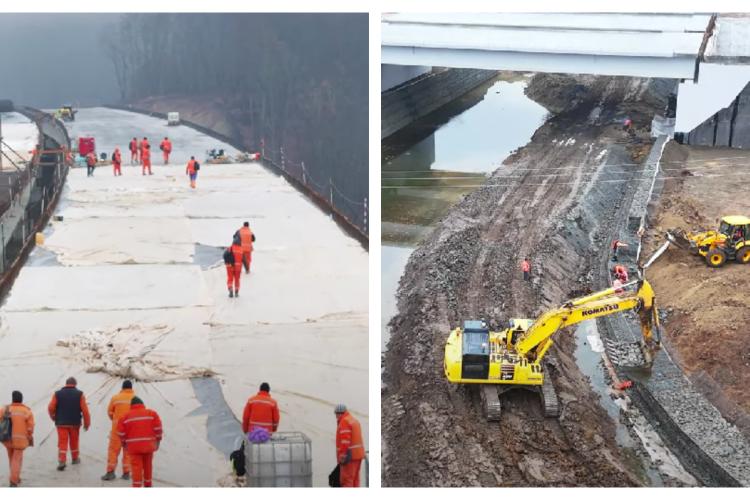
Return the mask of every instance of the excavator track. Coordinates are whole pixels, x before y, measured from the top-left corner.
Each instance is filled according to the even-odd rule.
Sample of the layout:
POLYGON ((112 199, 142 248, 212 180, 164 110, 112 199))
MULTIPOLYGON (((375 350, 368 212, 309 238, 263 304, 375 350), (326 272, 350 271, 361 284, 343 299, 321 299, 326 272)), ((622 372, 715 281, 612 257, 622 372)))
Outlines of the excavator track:
POLYGON ((489 384, 481 386, 481 397, 483 409, 483 414, 488 422, 493 422, 500 421, 502 408, 498 391, 496 386, 489 384))
POLYGON ((557 396, 554 386, 551 381, 550 377, 546 376, 540 391, 540 396, 545 417, 550 417, 557 418, 560 414, 559 402, 557 396))

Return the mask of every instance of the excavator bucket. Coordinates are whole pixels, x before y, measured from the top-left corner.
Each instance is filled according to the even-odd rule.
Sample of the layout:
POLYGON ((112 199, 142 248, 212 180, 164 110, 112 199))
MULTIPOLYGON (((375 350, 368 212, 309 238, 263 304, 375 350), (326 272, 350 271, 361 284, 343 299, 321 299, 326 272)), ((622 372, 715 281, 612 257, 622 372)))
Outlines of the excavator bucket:
POLYGON ((686 250, 691 250, 691 241, 687 234, 683 230, 679 229, 672 229, 666 233, 666 236, 669 241, 679 248, 686 250))
POLYGON ((620 367, 633 368, 643 368, 647 369, 651 367, 653 363, 654 355, 653 347, 648 346, 643 342, 619 342, 608 339, 605 339, 604 343, 607 354, 612 363, 620 367))

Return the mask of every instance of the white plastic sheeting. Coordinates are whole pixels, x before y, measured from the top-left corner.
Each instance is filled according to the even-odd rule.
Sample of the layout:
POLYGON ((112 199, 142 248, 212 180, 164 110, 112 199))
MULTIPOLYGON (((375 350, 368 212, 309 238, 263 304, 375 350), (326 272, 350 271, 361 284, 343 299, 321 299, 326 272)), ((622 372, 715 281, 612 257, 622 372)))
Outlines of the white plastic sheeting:
MULTIPOLYGON (((72 136, 94 135, 99 152, 109 152, 118 144, 125 159, 122 177, 114 177, 111 166, 99 167, 90 179, 81 168, 72 170, 56 215, 64 216, 45 229, 46 244, 31 255, 36 265, 23 267, 0 313, 0 395, 21 389, 38 420, 37 446, 27 451, 23 483, 35 486, 99 486, 105 463, 109 425, 105 407, 121 381, 108 375, 126 369, 119 362, 102 371, 87 344, 93 338, 112 338, 112 348, 134 359, 135 371, 153 382, 136 382, 136 392, 162 415, 166 438, 155 458, 155 477, 157 485, 212 486, 231 471, 225 458, 208 443, 206 422, 187 376, 209 370, 218 374, 225 400, 239 420, 246 400, 266 380, 282 408, 281 430, 302 431, 313 439, 314 484, 322 487, 335 463, 333 405, 343 401, 360 419, 368 446, 368 253, 293 187, 256 164, 203 165, 198 175, 198 189, 190 190, 184 168, 191 153, 202 161, 204 150, 220 146, 233 155, 233 149, 187 127, 166 127, 164 120, 107 109, 82 109, 71 128, 72 136), (92 430, 82 436, 83 463, 58 474, 54 469, 56 440, 45 407, 52 393, 70 375, 76 375, 92 409, 92 430), (195 262, 193 244, 225 246, 245 219, 249 221, 258 238, 250 276, 243 273, 240 298, 227 298, 225 269, 216 248, 216 262, 195 262), (128 139, 147 135, 153 147, 154 176, 141 176, 140 167, 129 166, 128 139), (157 144, 165 134, 174 142, 173 166, 162 166, 157 144), (60 265, 40 266, 36 253, 52 254, 60 265)), ((0 483, 6 477, 6 468, 0 469, 0 483)))

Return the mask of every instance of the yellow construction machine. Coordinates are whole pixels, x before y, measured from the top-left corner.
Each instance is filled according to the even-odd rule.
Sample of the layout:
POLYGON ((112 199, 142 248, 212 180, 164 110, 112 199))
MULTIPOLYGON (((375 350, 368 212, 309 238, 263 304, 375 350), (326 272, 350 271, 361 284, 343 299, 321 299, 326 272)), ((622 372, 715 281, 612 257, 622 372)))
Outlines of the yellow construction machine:
POLYGON ((635 309, 639 316, 643 338, 638 344, 644 366, 650 366, 656 349, 660 346, 661 336, 658 314, 653 289, 646 280, 629 282, 620 288, 611 288, 572 300, 557 308, 546 312, 534 321, 527 319, 511 319, 509 327, 501 332, 491 332, 484 321, 465 321, 463 327, 456 328, 450 334, 445 347, 444 371, 448 381, 458 384, 481 384, 485 418, 490 421, 499 420, 501 410, 500 395, 511 389, 521 388, 540 393, 545 417, 559 417, 559 409, 557 397, 551 380, 544 375, 543 358, 553 343, 552 337, 563 328, 591 319, 635 309))
POLYGON ((679 229, 668 232, 667 237, 670 242, 682 248, 688 247, 692 252, 705 258, 707 264, 711 267, 717 268, 723 266, 727 260, 735 260, 740 263, 750 263, 750 218, 736 215, 722 217, 718 230, 713 230, 691 233, 679 229))

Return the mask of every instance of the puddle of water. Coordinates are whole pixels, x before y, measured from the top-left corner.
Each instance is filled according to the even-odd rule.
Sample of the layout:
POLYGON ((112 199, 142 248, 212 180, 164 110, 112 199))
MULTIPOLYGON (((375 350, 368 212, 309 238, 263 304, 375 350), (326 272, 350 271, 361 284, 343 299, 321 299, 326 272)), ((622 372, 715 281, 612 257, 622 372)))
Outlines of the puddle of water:
POLYGON ((200 265, 201 269, 205 270, 215 266, 223 262, 223 257, 224 247, 219 247, 204 245, 196 243, 194 246, 193 263, 200 265))
POLYGON ((196 397, 201 404, 199 408, 190 413, 189 415, 207 414, 207 436, 209 443, 222 453, 228 458, 232 451, 238 448, 242 436, 241 429, 241 424, 235 417, 225 400, 219 381, 212 377, 195 377, 190 379, 196 397))
POLYGON ((397 307, 396 294, 399 281, 409 257, 414 249, 410 247, 403 247, 383 245, 381 248, 381 352, 385 352, 390 335, 390 330, 387 325, 390 320, 397 312, 397 307))
POLYGON ((26 265, 35 267, 50 266, 63 266, 59 261, 56 253, 36 245, 29 255, 26 265))
POLYGON ((650 486, 664 486, 661 477, 656 469, 648 462, 639 457, 636 450, 640 448, 621 419, 621 407, 616 400, 611 397, 611 391, 602 359, 602 351, 601 341, 595 320, 588 320, 579 324, 575 334, 576 342, 575 357, 579 368, 584 375, 588 377, 594 393, 598 395, 601 405, 611 418, 615 425, 615 439, 619 446, 629 451, 628 455, 640 476, 645 475, 650 486))

